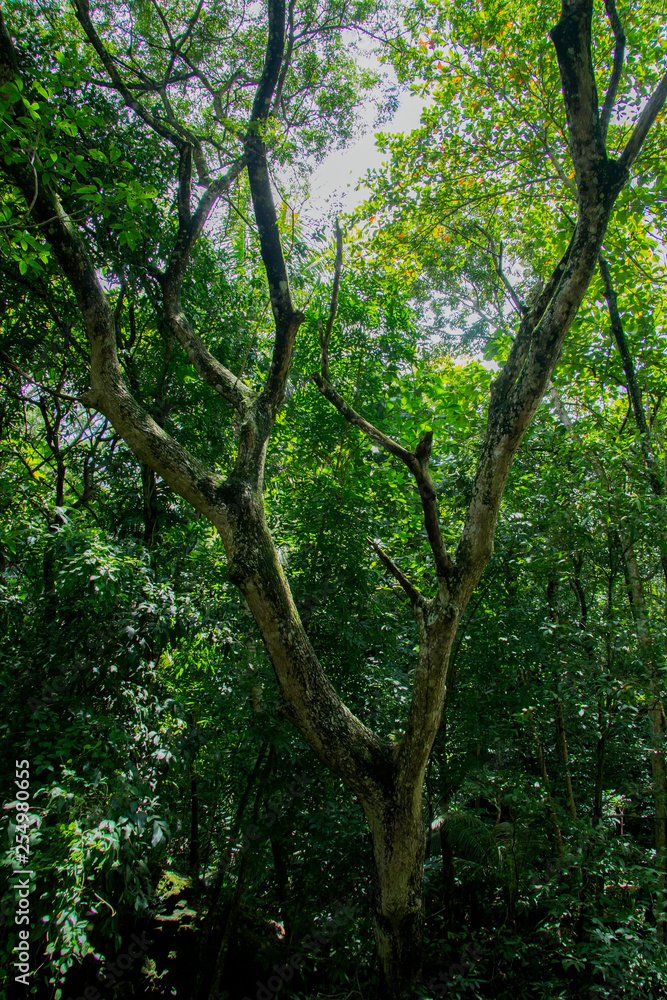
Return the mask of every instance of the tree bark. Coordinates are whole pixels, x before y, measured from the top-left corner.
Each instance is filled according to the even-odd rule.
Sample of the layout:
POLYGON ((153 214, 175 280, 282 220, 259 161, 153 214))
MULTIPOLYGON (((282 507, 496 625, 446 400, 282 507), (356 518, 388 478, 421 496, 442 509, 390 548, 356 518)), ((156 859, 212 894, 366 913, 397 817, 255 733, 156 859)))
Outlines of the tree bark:
POLYGON ((420 787, 417 795, 414 788, 403 790, 409 801, 399 794, 394 801, 387 801, 382 809, 371 810, 365 803, 364 808, 371 832, 374 862, 372 890, 372 916, 378 963, 379 980, 376 994, 383 1000, 395 1000, 405 988, 418 982, 421 976, 421 950, 424 918, 423 901, 423 860, 424 838, 420 787))

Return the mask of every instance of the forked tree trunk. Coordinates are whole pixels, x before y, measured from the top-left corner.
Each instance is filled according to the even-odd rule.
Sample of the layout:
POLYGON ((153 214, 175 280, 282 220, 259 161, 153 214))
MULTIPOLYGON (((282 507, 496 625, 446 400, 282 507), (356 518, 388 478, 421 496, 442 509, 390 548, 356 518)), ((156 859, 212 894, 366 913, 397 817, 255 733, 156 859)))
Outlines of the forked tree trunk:
MULTIPOLYGON (((427 760, 440 724, 446 693, 450 649, 461 617, 490 557, 501 500, 513 458, 536 412, 595 269, 610 213, 650 128, 667 99, 667 73, 642 110, 619 158, 607 155, 606 135, 622 67, 623 46, 617 37, 612 81, 600 111, 592 58, 592 0, 563 0, 560 19, 550 34, 557 53, 578 201, 578 218, 570 245, 543 287, 521 310, 521 319, 507 362, 492 384, 486 429, 470 501, 455 554, 448 554, 441 532, 435 484, 428 470, 433 434, 427 433, 413 450, 394 441, 353 411, 329 383, 329 353, 342 259, 342 239, 338 233, 336 273, 328 323, 321 336, 321 369, 312 378, 321 392, 351 424, 409 467, 418 489, 437 582, 437 596, 424 598, 377 543, 369 543, 411 600, 420 628, 420 653, 404 736, 392 746, 353 715, 335 691, 313 649, 298 614, 263 515, 263 481, 267 444, 284 399, 297 332, 304 318, 292 301, 263 137, 289 67, 293 46, 286 46, 287 14, 285 0, 267 0, 268 34, 263 68, 255 91, 242 153, 223 174, 211 177, 201 139, 184 126, 153 115, 124 79, 122 67, 100 37, 87 0, 72 0, 76 16, 111 83, 126 105, 178 155, 178 231, 164 268, 156 263, 166 325, 205 384, 236 410, 239 431, 237 451, 229 477, 203 465, 137 404, 120 370, 116 346, 116 323, 83 232, 68 218, 51 183, 35 185, 36 167, 23 145, 25 113, 22 98, 7 106, 5 117, 16 135, 13 155, 0 164, 3 174, 21 191, 35 223, 74 291, 91 348, 90 386, 81 401, 105 415, 136 455, 219 530, 227 553, 229 578, 241 588, 259 627, 275 671, 283 711, 326 766, 335 772, 363 805, 372 835, 375 871, 374 918, 382 1000, 393 1000, 419 977, 422 923, 422 786, 427 760), (193 251, 212 209, 246 168, 275 327, 272 360, 262 388, 257 392, 223 365, 206 347, 183 310, 180 291, 193 251), (203 190, 193 191, 193 161, 203 190)), ((0 13, 0 84, 18 77, 18 59, 0 13)))
POLYGON ((425 691, 424 715, 428 718, 430 702, 433 708, 432 727, 426 732, 414 732, 412 714, 408 719, 404 739, 393 748, 392 767, 377 786, 374 795, 360 797, 371 835, 374 868, 373 872, 371 907, 378 966, 377 1000, 398 1000, 402 993, 421 981, 423 931, 424 927, 423 870, 425 839, 422 793, 426 764, 440 725, 444 700, 440 690, 447 677, 452 647, 457 631, 458 617, 454 616, 447 622, 430 620, 427 608, 419 608, 420 633, 419 669, 432 677, 430 689, 425 691), (405 752, 410 738, 414 741, 412 752, 405 752))

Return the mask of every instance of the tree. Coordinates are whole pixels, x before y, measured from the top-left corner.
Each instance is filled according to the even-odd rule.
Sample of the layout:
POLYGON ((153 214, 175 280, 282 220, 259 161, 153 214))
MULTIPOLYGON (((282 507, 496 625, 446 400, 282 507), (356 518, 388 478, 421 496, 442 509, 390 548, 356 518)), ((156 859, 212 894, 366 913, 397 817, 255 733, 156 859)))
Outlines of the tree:
MULTIPOLYGON (((294 304, 269 169, 270 148, 282 153, 294 127, 309 129, 301 98, 313 100, 314 67, 336 65, 312 47, 318 38, 371 15, 363 6, 350 18, 345 4, 327 7, 327 15, 268 0, 268 30, 254 21, 226 53, 217 46, 217 26, 200 4, 180 19, 169 10, 138 4, 126 24, 115 24, 104 4, 92 12, 86 0, 75 0, 75 16, 105 76, 93 74, 90 82, 115 94, 101 123, 101 133, 113 136, 112 109, 129 108, 166 176, 176 181, 177 230, 144 269, 154 282, 165 327, 185 352, 197 374, 219 400, 220 414, 234 414, 238 439, 224 475, 201 462, 136 401, 119 366, 116 317, 98 268, 102 259, 119 273, 141 240, 133 226, 118 222, 118 243, 68 215, 63 203, 98 193, 103 215, 103 193, 74 184, 79 154, 87 165, 93 149, 77 154, 51 149, 44 131, 53 109, 53 96, 29 66, 19 38, 15 47, 4 19, 1 24, 0 71, 5 126, 3 172, 8 182, 10 207, 20 195, 27 209, 16 222, 33 221, 71 287, 90 346, 90 386, 80 399, 104 416, 141 461, 215 526, 225 545, 230 577, 241 590, 254 617, 275 671, 283 711, 322 761, 339 775, 361 804, 371 833, 374 862, 374 930, 380 970, 380 996, 392 998, 419 978, 422 927, 423 781, 428 759, 441 722, 452 649, 463 614, 491 556, 498 513, 512 461, 544 395, 568 333, 591 280, 614 206, 667 95, 666 75, 638 114, 619 156, 609 155, 607 132, 623 67, 623 32, 612 0, 605 5, 617 45, 605 99, 599 108, 593 57, 592 1, 566 0, 550 35, 556 52, 576 190, 577 219, 566 250, 519 309, 518 327, 505 364, 491 386, 486 429, 461 533, 453 555, 444 547, 436 491, 429 467, 434 434, 428 430, 413 447, 405 447, 355 412, 332 385, 330 350, 341 264, 340 237, 329 317, 323 328, 321 367, 312 377, 320 392, 347 421, 408 468, 418 491, 436 579, 431 597, 420 592, 376 541, 371 548, 408 597, 418 625, 419 653, 404 732, 395 742, 382 739, 348 710, 326 675, 298 614, 264 511, 264 477, 269 440, 285 397, 297 334, 305 316, 294 304), (260 388, 245 383, 208 349, 182 307, 183 284, 208 217, 245 170, 270 298, 273 328, 271 361, 260 388), (182 95, 186 83, 212 99, 207 113, 182 95), (252 42, 252 73, 239 69, 240 46, 252 42), (210 165, 211 149, 221 162, 218 173, 210 165)), ((155 196, 128 181, 126 202, 131 208, 155 196)), ((84 125, 75 112, 70 120, 73 138, 84 125)))

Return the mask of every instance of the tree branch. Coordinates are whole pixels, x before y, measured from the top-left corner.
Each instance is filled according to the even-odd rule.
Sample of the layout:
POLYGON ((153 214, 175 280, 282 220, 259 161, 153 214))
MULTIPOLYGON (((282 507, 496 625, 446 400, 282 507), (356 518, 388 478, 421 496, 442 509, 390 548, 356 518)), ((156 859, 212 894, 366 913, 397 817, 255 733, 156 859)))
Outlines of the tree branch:
POLYGON ((565 252, 555 267, 547 283, 533 295, 531 303, 522 319, 508 358, 501 371, 492 384, 489 417, 495 417, 496 400, 501 406, 515 385, 527 357, 535 329, 542 318, 562 278, 571 253, 574 240, 574 233, 565 252))
POLYGON ((89 14, 89 6, 87 0, 73 0, 75 15, 116 89, 126 104, 130 108, 155 132, 171 142, 180 149, 185 141, 192 138, 188 130, 178 125, 171 125, 152 114, 144 106, 133 94, 120 75, 114 59, 109 52, 96 31, 89 14))
POLYGON ((391 454, 399 458, 410 468, 415 459, 413 453, 404 448, 371 424, 350 407, 329 383, 318 372, 312 375, 313 380, 322 394, 345 418, 351 425, 356 427, 391 454))
POLYGON ((592 0, 563 0, 560 19, 551 34, 557 53, 577 187, 579 216, 569 247, 521 324, 508 361, 492 387, 487 427, 465 522, 455 557, 459 599, 466 602, 493 552, 493 542, 500 503, 513 457, 539 405, 561 351, 566 336, 590 283, 614 201, 624 182, 623 172, 607 159, 599 121, 597 95, 591 52, 592 0))
POLYGON ((177 198, 179 222, 179 229, 187 227, 190 225, 192 215, 191 210, 192 164, 192 146, 186 143, 181 150, 178 172, 178 191, 177 198))
POLYGON ((616 9, 615 0, 605 0, 605 7, 615 39, 612 71, 610 80, 600 116, 600 122, 603 141, 606 145, 608 129, 623 69, 626 39, 621 22, 616 9))
POLYGON ((452 568, 452 562, 446 550, 439 523, 435 486, 428 468, 433 436, 430 431, 420 440, 414 452, 405 449, 353 410, 320 373, 314 373, 312 377, 319 390, 345 418, 349 423, 396 457, 400 458, 412 473, 417 484, 423 509, 425 527, 436 566, 436 571, 439 578, 446 579, 452 568))
MULTIPOLYGON (((222 536, 228 562, 229 578, 240 587, 258 624, 272 662, 280 690, 283 710, 322 761, 339 775, 359 797, 368 801, 380 796, 387 801, 392 791, 394 765, 392 748, 359 721, 344 704, 326 676, 301 623, 264 514, 261 491, 263 456, 274 407, 284 383, 299 315, 292 311, 285 322, 277 321, 277 343, 267 389, 250 408, 243 423, 235 472, 227 481, 205 467, 175 441, 138 405, 125 384, 118 362, 113 312, 80 231, 74 226, 51 189, 41 185, 33 214, 74 294, 90 346, 91 367, 90 390, 81 401, 103 413, 139 459, 155 470, 176 493, 207 517, 222 536)), ((0 169, 27 199, 33 195, 29 164, 17 144, 15 162, 1 161, 0 169)), ((0 20, 0 80, 14 75, 2 49, 8 37, 0 20)), ((272 22, 268 50, 275 39, 275 8, 281 5, 269 0, 272 22)), ((16 105, 15 116, 22 114, 22 105, 16 105)), ((178 273, 175 266, 172 273, 177 287, 178 273)), ((259 152, 266 172, 263 146, 259 152)), ((256 151, 251 135, 248 145, 256 151)))
POLYGON ((631 403, 636 425, 640 435, 641 445, 652 491, 656 496, 662 496, 663 485, 657 474, 657 466, 645 413, 640 389, 636 377, 634 363, 625 334, 618 306, 617 295, 613 285, 610 269, 604 257, 599 255, 599 268, 603 283, 605 296, 609 313, 612 336, 618 348, 626 378, 628 395, 631 403))
POLYGON ((525 314, 527 310, 525 305, 504 272, 502 259, 503 255, 503 245, 501 240, 498 253, 496 254, 490 245, 489 251, 493 260, 496 272, 507 292, 508 296, 516 311, 520 315, 525 314))
POLYGON ((282 65, 276 86, 272 113, 276 113, 281 102, 286 78, 291 64, 295 41, 294 32, 294 12, 296 0, 290 0, 289 6, 288 17, 287 48, 284 56, 282 60, 282 65))
POLYGON ((166 271, 160 278, 166 323, 185 351, 196 371, 212 389, 242 412, 253 396, 250 390, 230 371, 213 356, 196 333, 184 312, 181 301, 182 282, 194 248, 203 230, 204 224, 220 195, 228 190, 245 166, 245 158, 241 157, 235 161, 225 174, 211 183, 200 199, 195 212, 190 213, 192 147, 188 144, 182 148, 179 166, 178 208, 179 212, 179 226, 176 240, 166 271))
POLYGON ((411 604, 415 607, 421 606, 424 602, 424 598, 420 593, 408 579, 397 565, 378 543, 367 537, 366 540, 376 553, 387 570, 398 582, 405 592, 410 600, 411 604))
POLYGON ((260 250, 267 277, 270 299, 276 330, 271 366, 259 402, 261 407, 266 408, 270 417, 274 416, 282 402, 296 334, 304 317, 293 306, 269 174, 263 132, 270 114, 272 101, 279 78, 285 43, 285 0, 268 0, 269 29, 263 70, 255 96, 248 130, 244 143, 251 194, 260 243, 260 250))
POLYGON ((592 59, 592 35, 591 28, 593 0, 563 0, 560 19, 550 33, 557 54, 568 127, 570 148, 574 166, 581 213, 599 203, 599 192, 607 178, 605 168, 606 154, 598 109, 598 98, 592 59))
MULTIPOLYGON (((268 0, 268 35, 263 68, 253 103, 250 121, 251 125, 265 123, 270 115, 271 105, 278 80, 283 59, 285 40, 285 25, 286 19, 285 0, 268 0)), ((254 131, 251 126, 249 134, 254 131)))
POLYGON ((619 165, 624 169, 626 175, 638 154, 651 126, 662 109, 667 99, 667 73, 665 73, 640 115, 628 141, 618 161, 619 165))
POLYGON ((177 290, 180 299, 180 287, 194 247, 202 232, 207 219, 220 196, 226 193, 246 166, 245 156, 238 157, 230 166, 224 174, 209 183, 201 197, 194 212, 188 218, 191 177, 191 160, 188 154, 183 152, 179 165, 179 192, 178 196, 179 214, 179 227, 174 248, 170 256, 168 266, 164 274, 164 282, 177 290))
MULTIPOLYGON (((160 428, 156 421, 140 407, 127 389, 118 363, 114 315, 81 235, 64 211, 56 195, 42 185, 32 211, 75 295, 90 346, 90 389, 79 399, 84 405, 95 408, 105 415, 140 460, 146 462, 183 498, 212 521, 222 531, 227 531, 227 517, 217 495, 223 479, 206 470, 191 454, 160 428)), ((25 163, 3 164, 4 171, 22 192, 25 199, 32 196, 32 176, 25 163)))
POLYGON ((180 304, 180 294, 176 300, 169 291, 165 291, 164 298, 166 323, 183 348, 194 368, 203 380, 220 396, 228 401, 243 414, 255 395, 238 377, 214 357, 194 330, 180 304))

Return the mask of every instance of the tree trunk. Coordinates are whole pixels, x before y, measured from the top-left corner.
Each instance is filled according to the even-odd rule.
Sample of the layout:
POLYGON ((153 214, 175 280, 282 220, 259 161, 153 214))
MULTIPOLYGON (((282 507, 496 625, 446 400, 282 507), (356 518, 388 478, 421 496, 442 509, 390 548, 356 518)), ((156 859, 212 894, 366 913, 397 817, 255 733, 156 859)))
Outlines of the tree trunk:
POLYGON ((598 712, 599 726, 599 734, 596 747, 596 772, 594 790, 593 815, 593 825, 596 827, 600 825, 602 818, 602 806, 604 782, 604 772, 606 760, 606 756, 607 728, 603 727, 602 718, 602 710, 600 707, 598 712))
POLYGON ((405 989, 417 983, 421 977, 421 955, 424 917, 423 904, 423 863, 424 837, 420 788, 418 794, 409 795, 409 801, 386 802, 375 814, 365 805, 365 811, 371 832, 374 866, 371 905, 378 964, 377 1000, 397 1000, 405 989))
MULTIPOLYGON (((441 820, 439 827, 443 882, 442 891, 442 901, 445 914, 445 927, 448 932, 454 929, 455 883, 454 858, 447 823, 441 820)), ((447 712, 447 698, 445 712, 436 741, 434 752, 438 761, 440 780, 439 812, 445 816, 448 812, 452 791, 446 752, 447 712)), ((450 677, 453 672, 456 654, 461 647, 459 643, 450 663, 450 677)))

